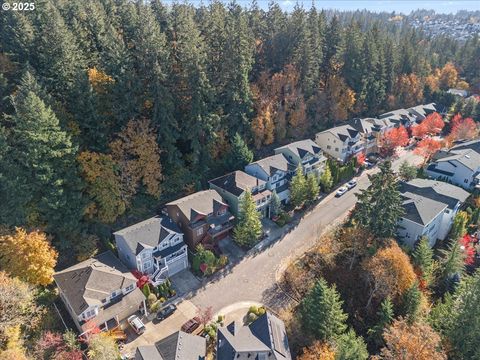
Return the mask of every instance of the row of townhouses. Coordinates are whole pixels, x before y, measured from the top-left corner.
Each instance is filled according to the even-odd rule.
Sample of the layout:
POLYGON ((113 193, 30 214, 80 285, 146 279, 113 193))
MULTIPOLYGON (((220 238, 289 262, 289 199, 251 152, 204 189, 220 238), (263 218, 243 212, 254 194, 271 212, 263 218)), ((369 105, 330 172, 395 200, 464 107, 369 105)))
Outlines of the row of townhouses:
MULTIPOLYGON (((156 286, 166 281, 166 279, 188 267, 188 249, 194 251, 198 243, 213 244, 227 236, 233 228, 241 200, 247 190, 251 191, 259 212, 265 217, 270 217, 270 202, 274 191, 283 203, 289 203, 289 182, 299 164, 305 174, 312 173, 319 175, 323 172, 328 156, 343 162, 361 152, 368 153, 377 151, 377 140, 384 131, 400 125, 415 126, 430 113, 438 110, 435 104, 427 104, 408 109, 402 109, 383 114, 377 118, 353 119, 331 129, 316 134, 315 141, 307 139, 276 148, 273 155, 248 164, 244 168, 209 181, 210 189, 197 192, 168 203, 164 207, 161 214, 113 233, 118 253, 118 258, 110 251, 56 273, 54 278, 65 306, 79 330, 84 333, 92 324, 106 330, 115 327, 140 309, 146 313, 145 297, 136 285, 137 280, 131 271, 148 275, 152 284, 156 286)), ((250 338, 255 331, 232 326, 220 332, 222 341, 218 346, 238 355, 243 352, 243 337, 250 338)), ((258 358, 270 359, 272 354, 282 354, 286 351, 279 343, 277 330, 269 330, 273 339, 269 350, 263 347, 258 358)), ((413 229, 402 235, 405 239, 416 239, 422 231, 413 229)), ((177 334, 177 339, 170 342, 190 342, 185 334, 177 334)), ((265 335, 259 336, 264 344, 268 343, 265 335)), ((448 203, 452 212, 457 211, 456 206, 448 203)), ((267 316, 268 324, 276 321, 267 316)), ((404 223, 415 220, 405 217, 404 223)), ((289 358, 276 355, 275 359, 289 358)))

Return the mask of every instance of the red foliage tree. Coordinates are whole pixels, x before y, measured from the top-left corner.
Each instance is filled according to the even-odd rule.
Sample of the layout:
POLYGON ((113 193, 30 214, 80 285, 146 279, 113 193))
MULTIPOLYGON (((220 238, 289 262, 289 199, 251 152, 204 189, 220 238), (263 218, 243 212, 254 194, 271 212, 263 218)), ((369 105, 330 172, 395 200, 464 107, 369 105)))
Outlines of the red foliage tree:
POLYGON ((453 118, 451 122, 451 129, 447 139, 448 143, 452 143, 453 141, 465 139, 467 140, 472 139, 476 137, 478 133, 478 129, 475 121, 471 118, 462 118, 460 114, 456 114, 453 118))
POLYGON ((356 159, 357 166, 362 166, 364 164, 366 159, 366 155, 362 152, 359 152, 361 153, 357 154, 356 159))
POLYGON ((418 143, 416 149, 415 147, 414 153, 423 157, 424 158, 424 162, 427 162, 442 146, 442 142, 431 138, 425 138, 418 143))
POLYGON ((421 124, 412 128, 412 135, 416 137, 423 138, 428 135, 431 136, 439 134, 442 130, 444 128, 445 124, 440 114, 435 112, 430 114, 423 120, 421 124))
POLYGON ((475 245, 475 241, 474 237, 471 236, 467 234, 459 240, 464 250, 464 254, 465 256, 464 261, 466 265, 470 265, 474 264, 475 260, 475 252, 476 254, 475 245))
POLYGON ((409 143, 409 138, 407 130, 402 126, 388 130, 383 134, 379 140, 380 151, 383 156, 391 156, 395 154, 395 149, 400 146, 405 146, 409 143))
POLYGON ((47 331, 42 336, 36 343, 35 352, 38 357, 43 359, 45 358, 59 360, 82 360, 82 352, 78 349, 70 349, 65 342, 62 335, 58 333, 47 331))

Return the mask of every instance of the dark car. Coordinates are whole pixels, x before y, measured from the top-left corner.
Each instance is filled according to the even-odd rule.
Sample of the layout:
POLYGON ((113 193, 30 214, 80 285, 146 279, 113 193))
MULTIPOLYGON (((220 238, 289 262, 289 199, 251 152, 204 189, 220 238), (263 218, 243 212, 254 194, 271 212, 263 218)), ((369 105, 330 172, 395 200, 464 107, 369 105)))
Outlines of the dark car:
POLYGON ((177 307, 173 304, 171 304, 163 308, 157 313, 156 318, 157 320, 161 321, 167 318, 173 314, 177 309, 177 307))
POLYGON ((200 320, 198 317, 194 317, 186 322, 186 323, 182 325, 181 330, 187 333, 191 333, 195 331, 200 325, 200 320))

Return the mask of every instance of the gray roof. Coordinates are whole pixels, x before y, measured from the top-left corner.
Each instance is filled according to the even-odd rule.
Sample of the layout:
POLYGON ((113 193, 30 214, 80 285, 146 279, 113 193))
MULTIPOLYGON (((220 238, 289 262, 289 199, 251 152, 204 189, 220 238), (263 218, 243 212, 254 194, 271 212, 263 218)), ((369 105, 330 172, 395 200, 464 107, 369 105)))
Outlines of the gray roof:
POLYGON ((214 190, 208 190, 200 191, 179 199, 166 204, 168 206, 176 205, 188 220, 193 221, 199 215, 207 216, 209 214, 213 213, 215 208, 218 206, 224 206, 228 208, 228 204, 225 203, 220 195, 214 190))
POLYGON ((90 259, 84 261, 54 274, 55 281, 67 299, 73 310, 78 315, 82 314, 89 306, 101 305, 103 299, 107 298, 113 291, 125 288, 132 284, 136 284, 136 279, 112 252, 108 251, 90 259))
POLYGON ((415 119, 411 112, 410 112, 406 109, 401 109, 393 110, 383 114, 379 115, 380 120, 381 119, 388 119, 392 121, 397 123, 402 122, 411 122, 415 121, 415 119))
POLYGON ((403 204, 406 212, 405 217, 417 223, 425 225, 435 218, 442 211, 447 208, 454 209, 459 202, 462 203, 467 199, 470 194, 466 191, 459 187, 454 185, 439 181, 424 179, 414 179, 408 182, 404 182, 400 184, 400 191, 404 200, 403 204))
POLYGON ((156 347, 163 360, 204 360, 206 356, 206 339, 202 337, 186 333, 182 331, 179 331, 161 340, 155 344, 156 347))
POLYGON ((269 176, 273 176, 276 171, 290 172, 295 170, 294 164, 290 163, 287 159, 283 154, 275 154, 275 155, 267 157, 250 164, 256 164, 262 168, 269 176))
POLYGON ((218 187, 238 197, 245 191, 253 188, 260 185, 264 185, 265 181, 261 180, 242 171, 238 170, 222 176, 209 181, 209 183, 213 184, 218 187))
POLYGON ((181 234, 181 231, 175 223, 167 216, 160 217, 156 216, 115 232, 114 235, 123 237, 133 253, 137 255, 145 248, 155 248, 167 237, 172 234, 181 234))
POLYGON ((456 161, 462 164, 470 170, 475 171, 480 167, 480 140, 475 140, 456 144, 449 150, 441 150, 435 154, 434 159, 437 162, 447 162, 456 161))
POLYGON ((267 313, 261 316, 249 326, 243 326, 237 323, 231 323, 226 327, 218 328, 217 345, 217 360, 230 360, 239 359, 241 360, 250 358, 257 353, 269 353, 274 356, 268 359, 283 360, 291 360, 291 358, 286 331, 283 322, 268 311, 267 313))
POLYGON ((350 138, 353 138, 357 136, 359 132, 359 130, 355 129, 355 128, 348 124, 344 125, 338 126, 328 129, 320 133, 324 133, 329 132, 340 138, 341 141, 344 141, 350 138))
POLYGON ((437 111, 437 105, 434 103, 428 103, 430 104, 426 104, 418 105, 414 107, 408 109, 410 112, 422 118, 422 120, 429 114, 437 111))
POLYGON ((307 154, 315 155, 318 154, 322 154, 321 148, 313 141, 310 139, 304 139, 306 140, 297 141, 275 149, 276 154, 283 149, 288 149, 295 154, 301 158, 302 158, 307 154))
POLYGON ((149 345, 145 346, 140 346, 136 349, 135 360, 164 360, 159 353, 157 349, 154 345, 149 345))

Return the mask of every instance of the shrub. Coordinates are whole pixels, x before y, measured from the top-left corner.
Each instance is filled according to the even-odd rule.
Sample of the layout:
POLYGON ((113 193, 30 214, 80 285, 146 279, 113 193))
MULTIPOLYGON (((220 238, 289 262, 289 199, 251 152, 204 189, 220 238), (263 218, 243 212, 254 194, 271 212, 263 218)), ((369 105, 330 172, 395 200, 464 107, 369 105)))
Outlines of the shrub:
POLYGON ((265 307, 260 307, 257 312, 256 315, 261 316, 265 314, 266 312, 266 311, 265 307))
POLYGON ((151 293, 150 287, 149 284, 145 284, 142 289, 142 291, 146 298, 148 298, 151 293))
POLYGON ((150 306, 152 306, 157 300, 157 298, 155 294, 151 293, 150 293, 147 298, 147 301, 150 306))
POLYGON ((247 317, 249 323, 250 322, 254 322, 258 318, 256 314, 254 313, 249 313, 247 317))
POLYGON ((164 303, 166 300, 166 298, 164 297, 160 297, 159 301, 162 303, 164 303))
POLYGON ((252 307, 251 305, 248 311, 248 313, 252 313, 257 314, 258 310, 258 307, 254 305, 252 307))
POLYGON ((223 322, 225 317, 223 316, 225 315, 218 315, 217 319, 217 323, 221 323, 223 322))
POLYGON ((161 298, 160 300, 154 302, 150 307, 150 311, 153 312, 157 312, 160 308, 162 304, 161 298))
POLYGON ((218 260, 218 265, 219 267, 223 267, 227 265, 228 263, 228 257, 225 255, 221 255, 219 259, 218 260))

